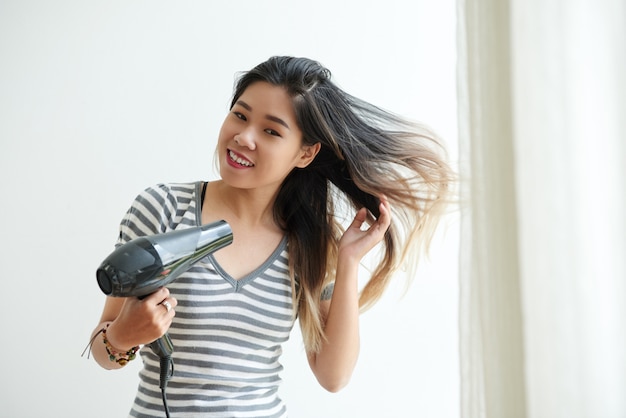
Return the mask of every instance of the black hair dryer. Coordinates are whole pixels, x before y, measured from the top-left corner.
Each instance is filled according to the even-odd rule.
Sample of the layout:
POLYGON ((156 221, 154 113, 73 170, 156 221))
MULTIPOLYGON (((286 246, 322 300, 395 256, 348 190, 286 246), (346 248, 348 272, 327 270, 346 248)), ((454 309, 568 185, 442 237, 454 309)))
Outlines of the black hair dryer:
MULTIPOLYGON (((223 220, 201 226, 136 238, 116 248, 101 264, 96 273, 99 288, 108 296, 121 297, 137 297, 142 298, 170 283, 194 264, 206 256, 232 243, 233 237, 231 227, 223 220)), ((161 358, 170 356, 173 350, 173 346, 167 333, 149 345, 154 352, 161 358)))

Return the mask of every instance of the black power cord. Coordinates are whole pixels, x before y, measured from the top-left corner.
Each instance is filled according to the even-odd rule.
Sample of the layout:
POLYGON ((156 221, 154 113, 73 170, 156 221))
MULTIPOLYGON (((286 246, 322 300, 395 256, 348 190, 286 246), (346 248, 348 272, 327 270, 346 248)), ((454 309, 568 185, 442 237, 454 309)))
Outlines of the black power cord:
POLYGON ((152 350, 160 359, 160 386, 165 413, 167 418, 170 418, 169 408, 167 402, 166 390, 168 382, 173 375, 174 371, 174 364, 172 359, 173 345, 168 334, 166 333, 160 338, 148 345, 152 350))
POLYGON ((166 416, 168 418, 170 417, 169 408, 167 402, 166 390, 168 382, 172 376, 174 372, 174 364, 170 356, 160 357, 160 385, 162 396, 163 404, 166 416))

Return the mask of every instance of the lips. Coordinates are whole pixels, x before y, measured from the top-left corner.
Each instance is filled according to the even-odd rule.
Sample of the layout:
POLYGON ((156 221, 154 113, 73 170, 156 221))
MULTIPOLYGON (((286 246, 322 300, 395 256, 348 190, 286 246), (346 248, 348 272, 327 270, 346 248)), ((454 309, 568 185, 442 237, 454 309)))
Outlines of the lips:
POLYGON ((233 165, 235 165, 241 167, 253 167, 254 165, 253 163, 240 154, 237 153, 232 150, 228 149, 227 152, 228 161, 233 165))

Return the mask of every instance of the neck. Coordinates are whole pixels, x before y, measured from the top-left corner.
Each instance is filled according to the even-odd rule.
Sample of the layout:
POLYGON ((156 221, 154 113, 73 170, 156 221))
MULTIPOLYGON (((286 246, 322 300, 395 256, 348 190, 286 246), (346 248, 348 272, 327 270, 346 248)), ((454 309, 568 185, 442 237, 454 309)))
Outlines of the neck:
POLYGON ((240 189, 232 187, 220 180, 215 182, 209 183, 208 187, 213 189, 212 195, 215 200, 210 204, 217 208, 221 208, 228 216, 236 217, 239 223, 252 227, 259 226, 268 226, 275 227, 273 212, 273 206, 276 196, 276 192, 270 193, 254 189, 240 189))

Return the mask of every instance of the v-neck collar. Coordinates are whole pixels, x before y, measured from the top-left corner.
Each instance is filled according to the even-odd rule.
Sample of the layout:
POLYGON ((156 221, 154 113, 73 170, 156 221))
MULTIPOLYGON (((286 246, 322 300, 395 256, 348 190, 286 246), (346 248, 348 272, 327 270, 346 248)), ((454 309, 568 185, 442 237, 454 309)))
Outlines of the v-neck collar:
MULTIPOLYGON (((229 283, 233 286, 234 290, 238 291, 244 286, 262 274, 267 268, 273 264, 287 246, 287 236, 283 236, 279 244, 269 257, 258 267, 252 272, 237 280, 225 271, 217 261, 212 253, 208 256, 217 273, 229 283)), ((202 212, 202 208, 207 182, 202 181, 198 181, 195 188, 196 212, 196 222, 197 226, 201 226, 202 212)))
POLYGON ((287 245, 287 237, 284 235, 279 244, 269 257, 257 268, 248 274, 239 279, 233 278, 229 273, 225 271, 212 254, 208 256, 210 261, 219 275, 233 287, 235 291, 239 291, 244 286, 263 274, 275 261, 285 249, 287 245))

